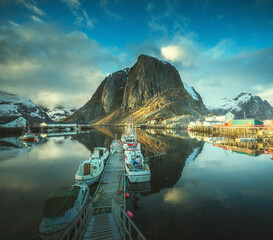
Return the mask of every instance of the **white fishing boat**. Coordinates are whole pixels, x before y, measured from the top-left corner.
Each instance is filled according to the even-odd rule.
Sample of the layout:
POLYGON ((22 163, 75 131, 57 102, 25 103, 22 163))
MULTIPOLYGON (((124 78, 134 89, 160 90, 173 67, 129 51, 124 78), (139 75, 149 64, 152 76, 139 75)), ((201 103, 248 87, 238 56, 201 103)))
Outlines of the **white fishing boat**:
POLYGON ((20 138, 21 141, 33 142, 37 141, 37 138, 34 133, 31 133, 29 127, 27 131, 27 132, 23 134, 20 138))
POLYGON ((109 150, 108 152, 107 148, 101 147, 96 147, 93 152, 90 156, 90 160, 94 160, 99 159, 103 160, 105 163, 107 159, 108 159, 109 155, 109 150))
POLYGON ((83 161, 82 161, 79 166, 78 170, 75 176, 75 179, 77 183, 83 182, 87 184, 87 185, 91 185, 98 181, 98 180, 102 173, 104 168, 104 160, 102 159, 95 159, 89 160, 91 159, 83 161))
POLYGON ((56 192, 50 194, 49 198, 45 202, 43 212, 43 218, 40 224, 39 228, 39 232, 42 239, 47 240, 55 240, 60 239, 66 230, 74 221, 78 215, 88 202, 89 196, 89 189, 87 185, 83 183, 75 184, 71 186, 57 190, 56 192))
POLYGON ((22 136, 20 138, 21 141, 35 142, 37 140, 36 136, 32 133, 27 133, 22 136))
POLYGON ((127 156, 124 160, 125 160, 125 167, 126 175, 127 175, 130 182, 133 183, 146 182, 150 181, 151 175, 150 169, 148 163, 144 160, 143 155, 139 152, 135 151, 137 152, 132 152, 129 154, 127 156))
POLYGON ((125 150, 129 147, 133 145, 138 145, 139 143, 139 150, 140 148, 140 143, 137 142, 136 131, 132 123, 128 123, 126 126, 126 129, 124 134, 122 134, 121 139, 121 144, 123 145, 123 149, 125 150))

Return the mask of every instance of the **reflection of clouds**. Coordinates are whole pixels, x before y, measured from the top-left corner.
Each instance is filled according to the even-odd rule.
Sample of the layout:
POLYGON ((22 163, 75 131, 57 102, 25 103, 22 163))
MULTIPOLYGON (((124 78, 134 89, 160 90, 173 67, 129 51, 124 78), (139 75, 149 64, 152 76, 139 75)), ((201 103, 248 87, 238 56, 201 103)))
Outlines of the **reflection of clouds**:
POLYGON ((0 178, 0 189, 3 190, 13 191, 16 190, 16 191, 21 190, 19 191, 26 193, 34 191, 32 190, 36 190, 40 189, 40 184, 36 181, 34 181, 25 176, 18 176, 18 175, 17 171, 16 173, 9 172, 11 173, 1 173, 0 178))
POLYGON ((175 188, 168 190, 164 196, 162 197, 164 197, 164 201, 168 203, 181 203, 183 199, 183 195, 181 189, 175 188))
POLYGON ((80 144, 77 144, 77 142, 70 140, 72 139, 66 140, 62 140, 66 142, 63 144, 65 142, 59 141, 56 145, 56 139, 49 139, 49 141, 44 145, 40 145, 38 150, 37 148, 37 156, 39 160, 52 159, 67 157, 74 157, 83 156, 83 158, 88 158, 88 157, 90 153, 80 144), (83 147, 86 150, 84 151, 83 152, 83 147), (71 149, 71 151, 68 150, 71 149))
POLYGON ((168 191, 164 197, 164 201, 171 203, 181 203, 183 200, 183 206, 187 208, 195 208, 201 206, 206 202, 215 201, 228 208, 234 208, 234 206, 239 206, 242 202, 251 200, 255 201, 259 198, 272 201, 273 197, 271 184, 273 180, 273 161, 264 158, 264 156, 259 156, 255 158, 245 155, 240 155, 231 153, 227 155, 223 149, 219 148, 215 148, 209 144, 205 144, 203 150, 194 161, 184 167, 181 178, 176 185, 174 191, 168 191))

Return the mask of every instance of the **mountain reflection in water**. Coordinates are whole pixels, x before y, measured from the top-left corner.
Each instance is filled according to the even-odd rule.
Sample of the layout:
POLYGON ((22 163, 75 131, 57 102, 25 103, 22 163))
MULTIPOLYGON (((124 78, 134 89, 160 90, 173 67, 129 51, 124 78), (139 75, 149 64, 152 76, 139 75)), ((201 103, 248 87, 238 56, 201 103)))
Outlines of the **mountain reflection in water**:
MULTIPOLYGON (((133 220, 148 239, 197 239, 201 238, 220 239, 268 239, 273 237, 271 229, 273 212, 273 162, 270 155, 259 154, 255 157, 240 154, 218 146, 213 140, 191 138, 185 131, 163 130, 145 130, 137 129, 137 138, 141 143, 141 148, 145 157, 164 152, 167 155, 150 158, 149 162, 151 170, 151 182, 139 185, 127 184, 130 195, 127 201, 127 209, 133 212, 134 216, 133 220)), ((99 146, 108 147, 116 134, 119 139, 125 128, 99 128, 86 133, 77 133, 70 136, 46 136, 38 143, 30 147, 24 147, 15 139, 0 139, 0 189, 1 193, 0 206, 2 223, 0 228, 1 234, 1 239, 40 239, 38 232, 38 227, 42 217, 43 203, 50 193, 62 187, 68 186, 74 183, 74 176, 78 168, 80 161, 87 159, 94 148, 99 146)))

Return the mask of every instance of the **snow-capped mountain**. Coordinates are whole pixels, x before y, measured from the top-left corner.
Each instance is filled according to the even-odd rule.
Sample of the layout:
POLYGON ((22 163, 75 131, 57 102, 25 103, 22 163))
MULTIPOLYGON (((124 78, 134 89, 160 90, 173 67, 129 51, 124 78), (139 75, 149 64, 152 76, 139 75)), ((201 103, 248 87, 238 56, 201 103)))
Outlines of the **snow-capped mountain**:
POLYGON ((243 92, 233 99, 229 100, 225 98, 220 101, 219 100, 218 106, 214 107, 208 107, 208 108, 211 113, 215 113, 221 115, 223 115, 230 111, 234 114, 236 118, 244 118, 244 112, 246 118, 254 118, 261 119, 261 120, 273 118, 273 107, 265 100, 263 100, 258 96, 253 95, 249 93, 245 93, 243 92))
POLYGON ((201 100, 201 97, 200 96, 193 87, 189 86, 187 83, 183 82, 184 87, 189 94, 191 95, 194 100, 199 101, 201 100))
POLYGON ((8 117, 22 116, 26 119, 28 123, 40 123, 46 121, 46 122, 50 122, 52 121, 44 110, 40 107, 36 105, 30 100, 24 97, 13 94, 8 93, 6 92, 0 91, 0 119, 3 120, 8 117))
POLYGON ((58 106, 52 109, 49 109, 45 108, 48 115, 51 119, 55 121, 59 121, 69 116, 75 112, 77 110, 75 109, 70 109, 62 106, 58 106))

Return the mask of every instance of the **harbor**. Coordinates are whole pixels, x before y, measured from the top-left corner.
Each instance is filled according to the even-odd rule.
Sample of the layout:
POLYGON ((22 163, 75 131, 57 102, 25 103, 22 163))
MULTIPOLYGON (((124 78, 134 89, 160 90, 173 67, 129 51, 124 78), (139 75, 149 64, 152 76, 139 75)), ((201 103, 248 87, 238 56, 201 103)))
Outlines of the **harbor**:
POLYGON ((264 206, 264 201, 270 201, 272 173, 272 164, 271 155, 262 150, 263 142, 237 142, 233 139, 213 137, 192 132, 194 136, 190 136, 186 131, 172 133, 172 131, 165 132, 137 130, 137 140, 141 145, 141 149, 144 159, 156 154, 152 152, 165 152, 166 156, 160 156, 149 159, 149 166, 151 173, 150 181, 138 184, 125 181, 124 156, 122 151, 113 151, 111 146, 116 135, 120 137, 124 132, 124 128, 105 128, 75 135, 56 135, 47 137, 42 141, 33 143, 32 148, 25 152, 18 152, 19 146, 12 148, 5 143, 0 155, 6 160, 0 161, 1 179, 1 189, 4 193, 1 202, 1 215, 7 219, 6 230, 2 232, 3 239, 16 239, 22 237, 26 239, 41 239, 38 231, 42 216, 44 202, 52 192, 75 183, 74 176, 81 162, 89 156, 98 147, 108 148, 110 153, 99 181, 90 186, 90 194, 92 198, 74 221, 69 231, 65 232, 64 238, 75 239, 91 239, 100 238, 123 239, 124 234, 129 239, 123 224, 131 224, 131 232, 132 238, 137 239, 136 227, 145 239, 187 238, 189 236, 198 238, 204 235, 219 236, 224 232, 232 237, 234 232, 243 238, 253 239, 259 235, 271 234, 269 215, 273 209, 264 206), (24 219, 24 223, 15 231, 11 230, 19 223, 17 219, 24 219), (249 234, 248 224, 256 227, 256 233, 249 234), (260 226, 256 217, 258 211, 263 220, 260 226), (242 154, 243 151, 247 152, 247 147, 256 153, 242 154), (216 219, 222 223, 215 229, 216 219), (127 214, 127 210, 134 214, 131 219, 127 214), (209 214, 203 215, 197 214, 201 211, 209 214), (250 191, 247 196, 240 192, 250 191), (234 222, 234 211, 238 220, 234 222), (251 205, 246 205, 246 201, 251 201, 251 205), (15 209, 10 207, 14 205, 19 206, 15 209), (126 192, 131 195, 126 199, 126 192), (195 232, 197 226, 201 231, 195 232), (253 212, 247 210, 251 207, 253 212), (241 227, 237 229, 239 222, 241 227), (209 190, 204 193, 203 189, 209 190))
MULTIPOLYGON (((133 215, 130 211, 126 211, 126 200, 129 196, 126 187, 126 182, 149 182, 151 179, 146 177, 150 172, 146 169, 143 173, 139 171, 139 167, 146 163, 142 163, 143 157, 137 161, 137 157, 131 160, 124 159, 135 156, 135 146, 141 146, 137 142, 135 132, 133 132, 133 125, 128 125, 125 132, 122 136, 122 141, 117 139, 117 134, 109 147, 110 151, 110 155, 107 148, 101 147, 96 147, 91 154, 89 159, 81 162, 75 177, 76 183, 69 187, 60 189, 51 194, 45 203, 44 210, 44 215, 39 228, 41 238, 45 240, 52 239, 118 239, 146 239, 131 219, 133 215), (86 189, 96 183, 98 182, 95 193, 91 195, 86 189), (75 201, 71 199, 71 194, 78 197, 75 201), (137 165, 137 170, 133 170, 133 165, 137 165), (125 170, 127 165, 132 167, 125 170), (145 179, 140 175, 145 174, 145 179), (137 178, 133 173, 137 172, 137 178), (83 193, 76 193, 81 190, 83 193), (124 157, 123 151, 126 152, 124 157), (69 207, 66 205, 70 202, 69 207)), ((138 148, 138 155, 142 156, 140 152, 140 148, 138 148)))

